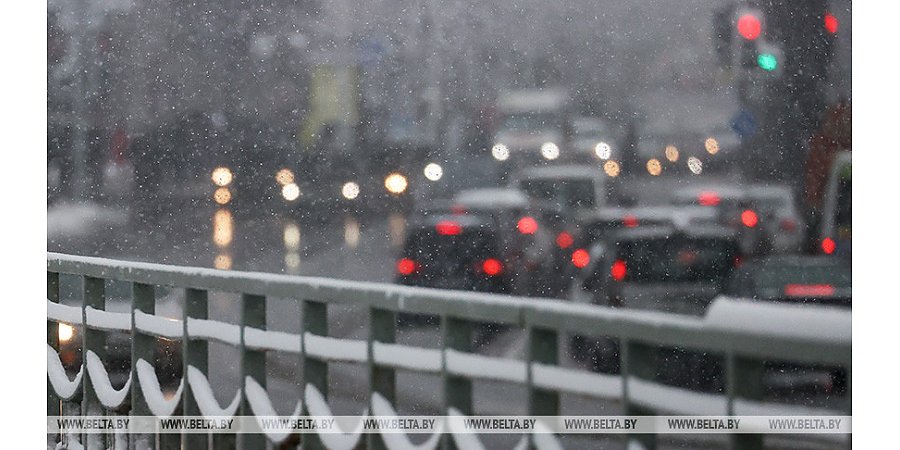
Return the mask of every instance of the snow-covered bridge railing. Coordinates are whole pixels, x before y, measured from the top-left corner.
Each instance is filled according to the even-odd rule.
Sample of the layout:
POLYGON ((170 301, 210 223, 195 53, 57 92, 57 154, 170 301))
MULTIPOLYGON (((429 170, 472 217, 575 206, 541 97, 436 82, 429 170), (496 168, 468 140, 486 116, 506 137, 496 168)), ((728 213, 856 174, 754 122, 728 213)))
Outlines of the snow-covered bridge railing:
MULTIPOLYGON (((596 307, 559 301, 259 273, 247 273, 109 260, 49 253, 48 262, 48 416, 118 414, 141 416, 275 416, 266 388, 266 352, 286 352, 302 355, 301 385, 306 389, 293 415, 331 415, 327 402, 329 361, 364 364, 368 373, 368 410, 377 415, 395 415, 396 369, 439 374, 443 387, 444 410, 449 415, 473 415, 473 380, 495 380, 521 384, 527 388, 527 413, 532 416, 559 416, 561 394, 568 393, 621 401, 626 415, 668 414, 699 415, 841 415, 850 413, 849 386, 839 411, 798 407, 762 401, 764 361, 787 361, 843 367, 850 378, 851 348, 849 311, 794 311, 789 307, 731 302, 716 304, 704 318, 596 307), (676 347, 724 356, 725 394, 702 393, 655 383, 653 348, 676 347), (618 337, 621 347, 621 377, 560 366, 559 339, 569 333, 618 337), (207 374, 210 340, 237 347, 242 385, 228 405, 221 406, 214 398, 207 374), (502 323, 526 331, 525 359, 490 357, 472 352, 472 335, 476 323, 502 323), (397 313, 423 314, 440 317, 441 348, 414 347, 395 343, 397 313), (152 364, 157 336, 182 342, 184 375, 173 395, 164 396, 152 364), (131 332, 131 373, 122 389, 113 388, 102 359, 108 331, 131 332), (369 332, 366 340, 329 337, 328 307, 337 304, 360 305, 368 310, 369 332), (296 298, 303 333, 266 330, 266 298, 296 298), (59 358, 58 322, 82 327, 83 364, 73 379, 67 374, 59 358), (240 324, 208 320, 209 291, 240 293, 240 324), (185 289, 183 317, 179 320, 155 315, 155 285, 185 289), (105 311, 105 280, 132 283, 131 312, 105 311), (84 280, 81 306, 60 305, 60 274, 74 275, 84 280)), ((402 434, 303 434, 304 448, 420 448, 481 446, 475 435, 457 434, 452 428, 416 447, 402 434)), ((285 434, 231 436, 194 434, 156 436, 163 448, 204 448, 210 439, 240 442, 244 448, 265 448, 267 440, 277 444, 289 439, 285 434)), ((520 444, 543 448, 559 446, 552 434, 524 435, 520 444)), ((732 442, 739 448, 761 448, 761 435, 735 435, 732 442)), ((632 436, 650 449, 654 444, 654 435, 632 436)), ((67 437, 69 448, 76 448, 83 439, 102 436, 67 437)), ((105 448, 122 443, 122 436, 103 444, 105 448)))

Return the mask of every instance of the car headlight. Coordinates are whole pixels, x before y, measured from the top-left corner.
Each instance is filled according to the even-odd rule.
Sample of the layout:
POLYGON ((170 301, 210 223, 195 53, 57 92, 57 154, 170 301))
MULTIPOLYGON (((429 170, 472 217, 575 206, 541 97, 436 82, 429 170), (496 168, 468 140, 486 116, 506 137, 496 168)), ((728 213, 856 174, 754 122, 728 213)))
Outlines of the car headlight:
POLYGON ((276 172, 275 179, 279 185, 284 186, 294 183, 295 179, 294 174, 290 169, 284 168, 276 172))
POLYGON ((300 191, 299 186, 294 183, 290 183, 283 186, 281 192, 284 199, 288 201, 293 201, 300 197, 300 191))
POLYGON ((70 341, 74 337, 75 333, 75 329, 70 325, 63 323, 58 323, 58 338, 60 343, 64 343, 70 341))
POLYGON ((501 143, 497 143, 497 144, 493 146, 491 151, 493 158, 499 161, 506 161, 509 157, 509 150, 506 145, 501 143))
POLYGON ((213 183, 217 186, 221 187, 228 186, 232 182, 233 178, 233 174, 229 168, 225 167, 217 167, 212 171, 211 175, 211 179, 213 183))
POLYGON ((397 173, 392 173, 386 177, 385 182, 385 188, 391 193, 396 194, 400 194, 404 192, 407 188, 408 184, 406 177, 401 174, 397 173))
POLYGON ((551 142, 545 142, 541 147, 540 151, 543 157, 548 160, 553 160, 559 157, 560 152, 559 148, 555 143, 551 142))
POLYGON ((353 200, 357 198, 360 192, 360 188, 358 184, 352 181, 345 183, 342 187, 341 192, 343 197, 349 200, 353 200))
POLYGON ((595 155, 602 160, 606 160, 610 158, 611 154, 611 148, 609 144, 601 141, 596 144, 594 148, 595 155))
POLYGON ((431 181, 438 181, 442 177, 443 173, 443 169, 439 164, 435 163, 430 163, 424 167, 424 174, 427 179, 431 181))

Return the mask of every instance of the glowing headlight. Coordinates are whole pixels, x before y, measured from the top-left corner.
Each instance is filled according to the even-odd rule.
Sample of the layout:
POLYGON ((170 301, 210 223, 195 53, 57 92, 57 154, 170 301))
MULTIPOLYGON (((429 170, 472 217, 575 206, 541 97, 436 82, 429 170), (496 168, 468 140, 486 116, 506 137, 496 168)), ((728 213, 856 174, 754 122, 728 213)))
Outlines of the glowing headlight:
POLYGON ((213 170, 211 175, 211 179, 216 186, 224 187, 230 184, 233 179, 233 175, 230 169, 226 167, 218 167, 213 170))
POLYGON ((544 158, 549 160, 553 160, 558 158, 560 152, 559 148, 555 143, 551 142, 545 142, 541 147, 541 153, 544 158))
POLYGON ((662 170, 662 167, 660 161, 654 158, 647 161, 646 167, 649 174, 653 176, 659 176, 662 170))
POLYGON ((673 145, 668 145, 665 149, 665 155, 668 160, 672 162, 678 161, 679 157, 679 150, 673 145))
POLYGON ((392 173, 386 177, 385 182, 385 188, 391 193, 396 194, 400 194, 404 192, 407 188, 408 183, 406 177, 398 173, 392 173))
POLYGON ((499 161, 506 161, 509 157, 509 150, 507 146, 501 143, 498 143, 492 147, 491 151, 493 158, 499 161))
POLYGON ((276 180, 279 185, 284 186, 289 184, 294 183, 294 174, 290 169, 285 168, 278 171, 275 177, 276 180))
POLYGON ((58 338, 60 342, 67 342, 72 339, 75 333, 75 329, 71 326, 63 323, 58 323, 58 338))
POLYGON ((719 151, 719 145, 716 139, 710 137, 705 140, 704 144, 707 152, 711 155, 716 155, 719 151))
POLYGON ((349 200, 352 200, 357 198, 360 192, 360 188, 358 184, 352 181, 345 183, 342 187, 341 192, 343 197, 349 200))
POLYGON ((290 183, 283 186, 281 192, 284 199, 288 201, 293 201, 297 199, 300 195, 300 190, 298 186, 294 183, 290 183))
POLYGON ((427 179, 431 181, 436 181, 440 179, 443 175, 443 171, 441 166, 435 163, 431 163, 426 165, 424 169, 424 174, 427 179))
POLYGON ((609 144, 605 142, 600 142, 595 145, 594 151, 597 157, 602 160, 607 160, 611 155, 611 148, 609 144))
POLYGON ((220 205, 224 205, 230 202, 232 195, 229 189, 225 187, 220 187, 216 189, 213 195, 213 198, 216 203, 220 205))
POLYGON ((603 167, 604 171, 608 176, 613 177, 617 177, 620 172, 620 166, 618 162, 610 160, 605 163, 603 167))
POLYGON ((688 158, 687 163, 689 169, 693 174, 698 175, 702 172, 703 168, 702 162, 699 158, 693 157, 688 158))

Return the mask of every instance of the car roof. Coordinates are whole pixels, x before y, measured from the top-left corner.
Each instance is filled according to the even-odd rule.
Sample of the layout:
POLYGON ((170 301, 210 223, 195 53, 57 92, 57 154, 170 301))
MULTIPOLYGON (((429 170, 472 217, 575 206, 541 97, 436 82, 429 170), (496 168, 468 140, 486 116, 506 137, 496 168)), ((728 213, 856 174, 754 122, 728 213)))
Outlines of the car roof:
POLYGON ((655 225, 651 226, 617 230, 614 235, 617 242, 633 240, 632 241, 647 239, 665 238, 676 235, 689 237, 706 238, 736 239, 736 233, 732 230, 723 226, 713 225, 697 225, 686 228, 664 225, 655 225))
POLYGON ((466 208, 482 209, 524 208, 528 207, 529 203, 528 197, 520 190, 513 188, 480 188, 460 191, 454 197, 454 202, 466 208))
POLYGON ((713 209, 701 206, 661 205, 645 205, 647 206, 624 207, 605 207, 585 213, 578 218, 584 223, 600 221, 613 221, 620 220, 626 216, 632 216, 639 220, 670 220, 674 222, 687 221, 694 219, 705 219, 714 220, 717 216, 713 209))
POLYGON ((550 166, 546 166, 529 168, 521 171, 516 178, 519 180, 542 179, 582 178, 598 179, 606 176, 603 172, 595 168, 582 165, 554 165, 550 166))

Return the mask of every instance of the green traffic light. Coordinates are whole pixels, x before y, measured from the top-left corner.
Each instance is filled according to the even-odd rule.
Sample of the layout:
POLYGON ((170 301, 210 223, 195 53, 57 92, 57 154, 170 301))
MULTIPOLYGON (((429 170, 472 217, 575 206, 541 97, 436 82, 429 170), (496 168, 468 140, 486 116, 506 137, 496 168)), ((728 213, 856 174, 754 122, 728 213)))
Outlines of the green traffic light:
POLYGON ((778 62, 776 56, 770 53, 760 53, 757 58, 757 62, 760 68, 766 71, 771 72, 777 68, 778 62))

